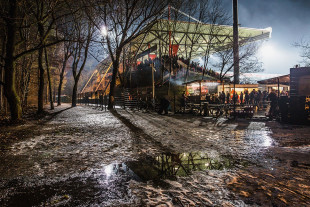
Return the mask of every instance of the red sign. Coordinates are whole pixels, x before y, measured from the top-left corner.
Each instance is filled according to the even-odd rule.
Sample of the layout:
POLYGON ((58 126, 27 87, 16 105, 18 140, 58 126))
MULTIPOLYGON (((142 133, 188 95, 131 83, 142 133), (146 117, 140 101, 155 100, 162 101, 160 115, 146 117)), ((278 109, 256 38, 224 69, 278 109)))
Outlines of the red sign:
POLYGON ((180 45, 171 45, 170 50, 172 47, 172 54, 173 56, 177 55, 178 50, 179 46, 180 45))
POLYGON ((149 54, 149 59, 150 57, 153 61, 156 57, 156 54, 149 54))

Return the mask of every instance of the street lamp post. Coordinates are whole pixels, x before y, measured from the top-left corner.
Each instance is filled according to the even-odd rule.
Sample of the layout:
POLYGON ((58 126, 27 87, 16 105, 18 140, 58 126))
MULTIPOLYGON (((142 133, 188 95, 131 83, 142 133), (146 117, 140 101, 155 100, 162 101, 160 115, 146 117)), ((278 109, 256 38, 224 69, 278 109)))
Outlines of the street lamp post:
POLYGON ((234 117, 236 117, 236 94, 235 90, 236 84, 239 84, 239 46, 238 41, 239 37, 238 32, 238 0, 233 0, 233 46, 234 64, 234 89, 233 93, 234 113, 234 117))

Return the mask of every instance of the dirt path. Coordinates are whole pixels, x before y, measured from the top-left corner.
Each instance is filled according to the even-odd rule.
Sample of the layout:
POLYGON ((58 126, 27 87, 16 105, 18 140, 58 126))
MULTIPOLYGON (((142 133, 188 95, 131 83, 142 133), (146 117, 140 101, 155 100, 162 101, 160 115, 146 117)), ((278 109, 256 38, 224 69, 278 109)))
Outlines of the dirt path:
POLYGON ((182 206, 310 206, 310 127, 281 125, 274 122, 259 122, 244 120, 231 122, 225 119, 214 120, 207 118, 177 115, 161 116, 156 114, 118 110, 112 113, 86 107, 67 108, 64 106, 57 109, 59 113, 44 122, 28 124, 13 128, 2 128, 1 137, 21 136, 20 141, 1 147, 0 168, 0 206, 143 206, 147 205, 182 206))

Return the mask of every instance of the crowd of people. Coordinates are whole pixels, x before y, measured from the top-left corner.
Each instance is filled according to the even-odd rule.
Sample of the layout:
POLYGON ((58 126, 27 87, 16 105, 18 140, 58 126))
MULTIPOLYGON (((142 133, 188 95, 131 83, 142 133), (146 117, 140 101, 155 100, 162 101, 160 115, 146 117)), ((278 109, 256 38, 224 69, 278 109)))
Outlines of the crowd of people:
MULTIPOLYGON (((265 108, 266 108, 269 102, 270 106, 267 116, 270 118, 274 117, 275 114, 277 110, 278 102, 279 98, 278 95, 287 97, 289 95, 289 91, 283 91, 279 93, 273 89, 270 93, 266 91, 261 92, 260 90, 256 90, 254 89, 250 92, 247 90, 238 94, 236 93, 222 92, 211 94, 207 93, 205 99, 209 104, 234 104, 234 103, 238 104, 242 106, 252 106, 257 107, 258 110, 265 108)), ((187 101, 189 100, 184 91, 181 98, 181 107, 185 112, 185 106, 187 101)))
MULTIPOLYGON (((216 93, 212 94, 207 93, 205 98, 207 103, 216 104, 232 104, 234 103, 242 105, 252 105, 258 107, 258 109, 262 108, 264 103, 267 101, 273 101, 274 97, 278 97, 277 93, 274 90, 269 93, 266 91, 261 92, 261 90, 257 90, 253 89, 250 93, 247 89, 243 92, 238 93, 228 92, 225 93, 224 91, 220 92, 217 95, 216 93)), ((282 91, 279 96, 288 96, 288 92, 286 91, 282 91)))

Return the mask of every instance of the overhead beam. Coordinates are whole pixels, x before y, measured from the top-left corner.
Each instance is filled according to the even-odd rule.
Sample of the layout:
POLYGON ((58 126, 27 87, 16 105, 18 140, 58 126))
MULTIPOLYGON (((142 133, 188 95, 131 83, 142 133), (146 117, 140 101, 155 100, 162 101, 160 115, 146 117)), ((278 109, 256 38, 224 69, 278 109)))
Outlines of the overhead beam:
POLYGON ((111 63, 106 71, 104 75, 100 81, 95 91, 96 92, 99 88, 102 82, 106 76, 107 73, 110 69, 112 65, 112 61, 111 63))

